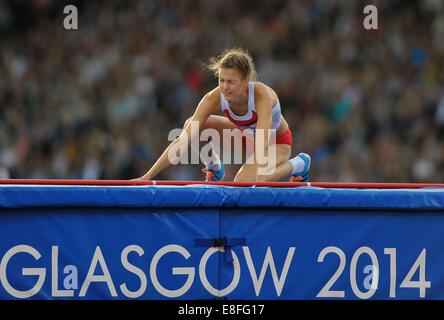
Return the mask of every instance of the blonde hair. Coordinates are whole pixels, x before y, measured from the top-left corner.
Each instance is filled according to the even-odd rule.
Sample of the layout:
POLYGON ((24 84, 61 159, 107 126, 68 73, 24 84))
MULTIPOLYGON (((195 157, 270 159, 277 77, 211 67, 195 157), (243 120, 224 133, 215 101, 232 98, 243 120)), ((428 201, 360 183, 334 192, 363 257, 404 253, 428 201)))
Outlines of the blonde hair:
POLYGON ((248 77, 250 81, 256 80, 257 75, 253 61, 252 57, 248 52, 241 48, 232 48, 224 51, 220 56, 211 58, 209 65, 207 65, 208 70, 214 74, 217 78, 219 75, 219 69, 224 68, 235 69, 239 71, 243 78, 248 77))

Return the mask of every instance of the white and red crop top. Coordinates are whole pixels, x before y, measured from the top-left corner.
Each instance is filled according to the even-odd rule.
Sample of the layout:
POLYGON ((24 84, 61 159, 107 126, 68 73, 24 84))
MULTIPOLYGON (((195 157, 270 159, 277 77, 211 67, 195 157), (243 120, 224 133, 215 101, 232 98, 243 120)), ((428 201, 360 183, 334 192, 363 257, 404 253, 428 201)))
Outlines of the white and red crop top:
MULTIPOLYGON (((249 128, 251 129, 255 129, 257 124, 257 114, 255 109, 254 90, 254 82, 249 82, 248 106, 248 110, 246 114, 241 116, 234 114, 230 107, 228 102, 221 92, 221 110, 231 122, 241 129, 249 128)), ((276 103, 272 109, 272 122, 271 129, 276 129, 280 126, 281 118, 281 109, 280 104, 278 98, 276 103)))

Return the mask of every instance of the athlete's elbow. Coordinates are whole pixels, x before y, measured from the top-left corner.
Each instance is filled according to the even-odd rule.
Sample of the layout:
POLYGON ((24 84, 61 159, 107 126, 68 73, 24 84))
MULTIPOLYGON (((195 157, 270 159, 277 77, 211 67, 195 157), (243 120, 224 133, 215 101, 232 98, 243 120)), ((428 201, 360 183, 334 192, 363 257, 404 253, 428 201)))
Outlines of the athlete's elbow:
POLYGON ((185 128, 189 123, 192 119, 194 117, 189 117, 184 123, 184 124, 183 128, 185 128))

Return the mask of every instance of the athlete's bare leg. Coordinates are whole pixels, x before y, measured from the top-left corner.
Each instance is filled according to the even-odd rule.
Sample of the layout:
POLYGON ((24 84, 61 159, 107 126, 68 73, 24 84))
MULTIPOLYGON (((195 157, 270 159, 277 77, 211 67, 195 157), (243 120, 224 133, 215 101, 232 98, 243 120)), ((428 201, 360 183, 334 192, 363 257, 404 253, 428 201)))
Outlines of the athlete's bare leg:
MULTIPOLYGON (((290 177, 292 170, 292 166, 288 161, 291 155, 291 146, 284 144, 278 144, 275 149, 276 155, 276 166, 273 172, 272 170, 267 174, 257 174, 257 166, 249 161, 247 161, 247 158, 251 159, 252 155, 245 154, 245 150, 242 151, 241 159, 246 160, 236 175, 234 181, 278 181, 283 178, 290 177)), ((239 150, 234 150, 235 148, 234 144, 231 144, 230 150, 223 150, 223 141, 222 141, 224 130, 233 130, 238 128, 228 119, 221 116, 211 115, 207 120, 200 128, 201 131, 205 129, 215 129, 219 135, 221 145, 214 144, 215 151, 219 152, 223 152, 231 154, 239 153, 239 150)), ((209 142, 200 142, 200 148, 203 145, 209 142)), ((185 126, 191 119, 191 118, 186 121, 185 126)), ((199 150, 194 150, 192 151, 199 152, 199 150)))
MULTIPOLYGON (((219 135, 219 139, 216 141, 212 141, 214 151, 220 155, 223 153, 230 155, 240 152, 242 153, 242 150, 235 150, 235 146, 234 143, 229 144, 229 150, 223 148, 228 145, 223 143, 224 130, 230 130, 238 129, 230 120, 222 116, 212 115, 199 127, 201 132, 206 129, 213 129, 217 131, 219 135)), ((199 153, 202 147, 209 142, 207 141, 200 141, 199 146, 199 150, 192 150, 195 152, 199 153)), ((190 117, 185 123, 184 126, 185 127, 191 119, 190 117)), ((245 160, 245 154, 243 154, 241 158, 245 160)), ((236 164, 241 164, 240 162, 236 164)))
POLYGON ((291 146, 284 144, 277 144, 276 147, 276 167, 268 174, 256 175, 256 181, 278 181, 283 178, 289 178, 293 170, 292 166, 289 161, 291 154, 291 146))
POLYGON ((276 147, 276 167, 272 170, 266 174, 258 174, 256 165, 247 163, 243 165, 235 177, 235 181, 260 181, 264 182, 269 181, 278 181, 283 178, 290 177, 292 170, 292 166, 288 161, 290 157, 291 153, 291 147, 286 144, 277 144, 276 147))

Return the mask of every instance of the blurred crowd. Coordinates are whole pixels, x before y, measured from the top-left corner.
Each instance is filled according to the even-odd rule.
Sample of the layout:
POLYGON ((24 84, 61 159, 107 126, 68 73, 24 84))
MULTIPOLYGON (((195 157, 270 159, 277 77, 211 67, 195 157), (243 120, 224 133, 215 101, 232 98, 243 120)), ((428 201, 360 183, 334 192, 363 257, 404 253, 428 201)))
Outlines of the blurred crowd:
MULTIPOLYGON (((178 1, 109 0, 103 1, 10 0, 0 2, 0 178, 129 179, 144 174, 168 144, 168 132, 183 125, 205 93, 217 85, 217 80, 202 69, 202 64, 228 47, 240 46, 252 52, 260 80, 275 89, 294 135, 293 154, 303 151, 313 156, 311 181, 384 182, 443 182, 444 173, 444 2, 439 0, 407 1, 352 1, 348 0, 178 1), (79 10, 79 30, 65 30, 63 8, 65 4, 75 4, 79 10), (365 30, 363 9, 369 2, 378 8, 378 30, 365 30)), ((199 165, 173 166, 159 175, 159 179, 202 179, 199 165)), ((234 166, 225 179, 233 179, 234 166)))

